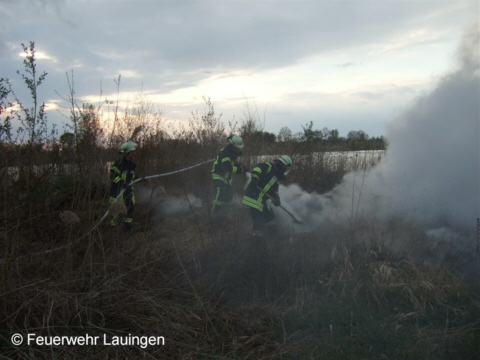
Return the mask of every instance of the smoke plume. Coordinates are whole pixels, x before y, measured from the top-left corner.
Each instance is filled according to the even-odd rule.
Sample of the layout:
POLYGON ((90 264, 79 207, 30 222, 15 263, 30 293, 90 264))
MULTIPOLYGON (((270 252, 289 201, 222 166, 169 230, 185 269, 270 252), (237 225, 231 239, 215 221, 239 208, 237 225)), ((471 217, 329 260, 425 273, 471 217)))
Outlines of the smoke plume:
POLYGON ((458 50, 458 68, 442 77, 431 92, 419 98, 399 116, 388 124, 386 137, 388 142, 387 154, 378 166, 369 171, 357 170, 346 175, 341 184, 328 194, 316 196, 304 193, 297 185, 281 188, 281 196, 312 228, 326 221, 354 225, 366 221, 383 221, 399 217, 420 227, 430 234, 443 233, 437 229, 448 229, 459 234, 470 235, 475 233, 476 219, 480 217, 479 175, 480 171, 479 152, 479 101, 480 97, 479 60, 479 35, 478 26, 467 34, 458 50))

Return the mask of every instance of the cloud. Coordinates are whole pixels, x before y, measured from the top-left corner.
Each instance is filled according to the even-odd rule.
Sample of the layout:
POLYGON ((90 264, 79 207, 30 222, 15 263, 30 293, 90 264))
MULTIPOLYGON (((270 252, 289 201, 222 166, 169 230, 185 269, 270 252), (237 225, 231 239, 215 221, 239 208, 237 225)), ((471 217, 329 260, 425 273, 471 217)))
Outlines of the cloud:
POLYGON ((376 100, 381 99, 384 97, 384 93, 378 92, 366 91, 362 91, 364 92, 359 92, 352 94, 353 96, 368 100, 376 100))
POLYGON ((345 63, 337 65, 337 67, 344 68, 356 66, 358 65, 352 62, 348 62, 346 63, 345 63))
MULTIPOLYGON (((233 69, 249 67, 253 68, 280 67, 295 63, 298 59, 338 48, 339 44, 344 47, 354 46, 362 43, 375 32, 379 40, 388 39, 388 34, 405 24, 423 19, 423 13, 432 11, 436 7, 431 4, 420 3, 413 7, 398 3, 380 4, 376 2, 352 2, 345 6, 338 6, 330 3, 310 2, 299 4, 292 2, 268 2, 254 3, 242 1, 229 1, 227 5, 214 1, 161 2, 123 2, 121 6, 113 6, 107 1, 97 1, 94 7, 85 6, 84 2, 46 1, 41 2, 45 12, 54 12, 59 19, 74 18, 78 20, 78 29, 65 28, 65 34, 87 51, 83 56, 88 57, 89 53, 102 51, 106 54, 122 54, 124 61, 123 67, 136 58, 138 53, 147 50, 150 56, 142 56, 141 67, 160 72, 203 68, 209 70, 216 67, 233 69), (348 25, 345 29, 337 26, 339 18, 348 25), (77 35, 78 31, 83 35, 80 39, 77 35), (349 28, 356 31, 348 33, 349 28)), ((46 24, 38 35, 59 23, 46 24)), ((18 11, 29 14, 29 8, 18 11)))

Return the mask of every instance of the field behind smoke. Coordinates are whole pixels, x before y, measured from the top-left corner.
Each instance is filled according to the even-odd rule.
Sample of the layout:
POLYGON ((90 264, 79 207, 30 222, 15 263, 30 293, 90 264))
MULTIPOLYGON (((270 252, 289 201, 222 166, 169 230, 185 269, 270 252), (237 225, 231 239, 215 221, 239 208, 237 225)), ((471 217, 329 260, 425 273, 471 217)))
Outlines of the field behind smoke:
MULTIPOLYGON (((18 166, 18 175, 2 172, 0 200, 2 204, 0 267, 0 357, 24 359, 142 358, 167 359, 477 359, 480 351, 479 263, 477 221, 479 215, 479 84, 477 34, 460 49, 458 70, 445 75, 429 93, 421 97, 388 125, 388 147, 383 157, 369 158, 369 152, 335 155, 338 166, 332 167, 327 152, 296 153, 280 148, 294 158, 294 167, 279 191, 284 205, 304 222, 297 225, 282 209, 276 208, 277 226, 261 239, 250 237, 250 213, 239 202, 246 179, 240 175, 235 178, 235 204, 214 218, 209 211, 212 189, 209 164, 137 185, 138 201, 133 235, 100 221, 107 208, 105 163, 116 154, 83 152, 81 157, 70 156, 82 171, 71 175, 48 167, 37 177, 32 164, 4 166, 18 166), (83 346, 11 345, 12 334, 51 336, 164 336, 165 346, 83 346)), ((148 174, 168 173, 210 159, 220 144, 200 144, 188 138, 147 142, 138 151, 138 168, 148 174)), ((18 159, 40 157, 44 164, 54 164, 55 152, 39 151, 33 154, 18 154, 18 159)), ((255 164, 254 150, 241 160, 255 164)))

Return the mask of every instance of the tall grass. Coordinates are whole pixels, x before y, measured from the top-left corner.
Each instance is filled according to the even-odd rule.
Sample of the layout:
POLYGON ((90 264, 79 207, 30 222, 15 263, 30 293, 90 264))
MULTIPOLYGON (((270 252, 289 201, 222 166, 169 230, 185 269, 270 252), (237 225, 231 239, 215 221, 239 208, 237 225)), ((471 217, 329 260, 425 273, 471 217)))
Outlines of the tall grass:
MULTIPOLYGON (((351 243, 348 231, 340 227, 331 231, 297 235, 293 242, 286 236, 276 236, 252 243, 247 237, 239 241, 231 237, 224 237, 221 246, 213 245, 205 253, 202 267, 204 275, 231 303, 244 307, 264 309, 270 316, 273 333, 290 345, 288 352, 291 358, 340 359, 350 358, 441 359, 474 359, 479 353, 478 339, 480 335, 480 309, 478 299, 445 263, 438 268, 427 262, 420 255, 414 259, 409 254, 412 245, 406 245, 401 252, 389 250, 387 238, 396 234, 385 234, 385 241, 374 245, 351 243)), ((375 236, 366 228, 357 228, 357 238, 375 236)), ((424 236, 416 240, 417 252, 428 239, 424 236)))

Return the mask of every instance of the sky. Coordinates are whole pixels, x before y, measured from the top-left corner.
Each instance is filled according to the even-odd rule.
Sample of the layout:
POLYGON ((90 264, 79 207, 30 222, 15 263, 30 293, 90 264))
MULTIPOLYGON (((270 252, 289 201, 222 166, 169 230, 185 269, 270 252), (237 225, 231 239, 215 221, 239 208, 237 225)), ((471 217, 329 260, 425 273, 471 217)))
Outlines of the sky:
POLYGON ((165 122, 188 124, 193 112, 205 110, 204 97, 211 99, 217 114, 222 114, 223 122, 244 120, 247 106, 251 108, 266 130, 275 134, 285 125, 295 134, 312 121, 314 129, 338 129, 342 137, 352 130, 362 130, 371 136, 385 135, 387 127, 417 97, 428 93, 442 77, 456 66, 455 53, 464 33, 480 18, 479 0, 435 1, 406 0, 306 1, 177 0, 173 1, 123 0, 0 0, 0 77, 9 77, 20 99, 29 99, 17 71, 22 69, 22 45, 35 41, 38 70, 49 73, 39 91, 40 100, 47 103, 49 123, 68 123, 68 105, 63 99, 69 92, 67 77, 73 74, 75 95, 80 103, 87 102, 106 110, 105 100, 116 101, 118 88, 115 80, 121 75, 118 98, 121 106, 129 106, 140 91, 163 112, 165 122))

